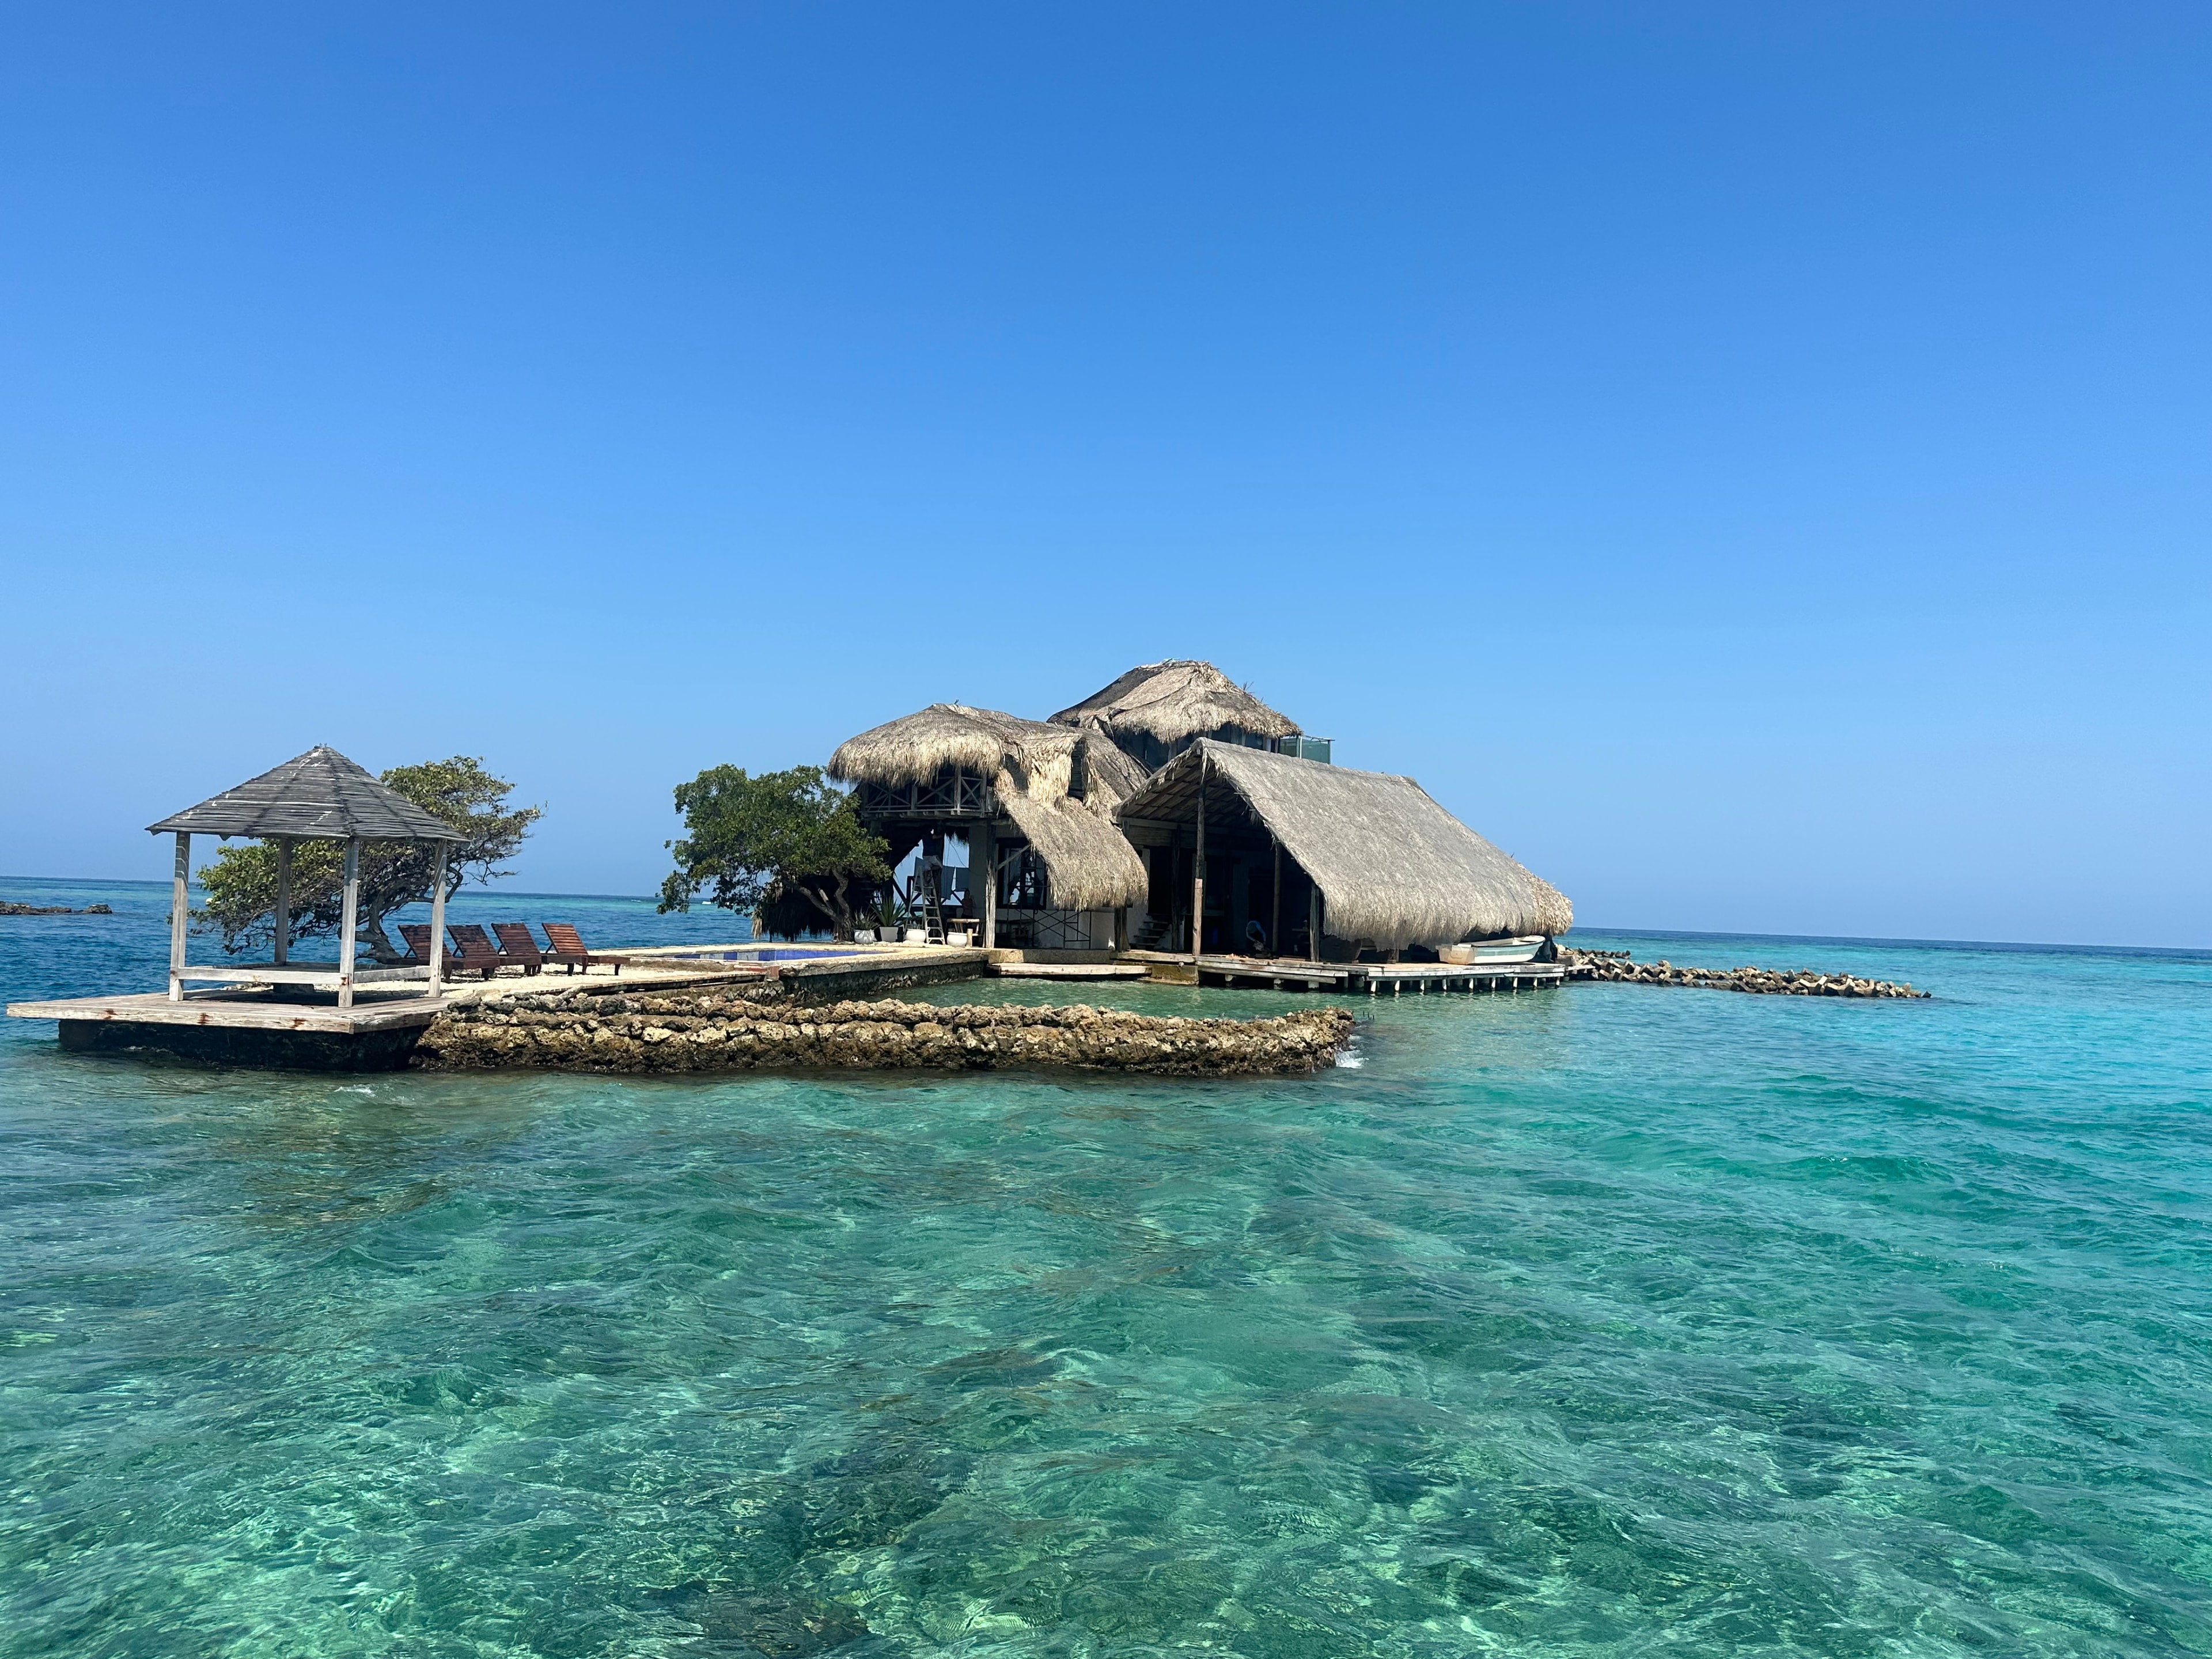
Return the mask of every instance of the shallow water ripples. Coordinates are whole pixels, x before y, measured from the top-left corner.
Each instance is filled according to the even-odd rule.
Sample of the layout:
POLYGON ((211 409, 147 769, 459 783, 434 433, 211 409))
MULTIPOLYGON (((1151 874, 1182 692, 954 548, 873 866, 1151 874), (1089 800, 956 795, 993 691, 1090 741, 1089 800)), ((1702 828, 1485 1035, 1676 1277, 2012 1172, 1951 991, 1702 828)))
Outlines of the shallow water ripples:
MULTIPOLYGON (((2212 1412, 2202 1054, 2159 1021, 2195 1016, 2205 981, 2184 969, 2167 1013, 2130 1012, 2134 1061, 2080 1038, 2059 1075, 2018 1065, 2051 1039, 1997 963, 1987 987, 1929 1005, 1830 1005, 1627 987, 1364 1006, 1364 1066, 1310 1082, 1199 1085, 1006 1078, 657 1082, 561 1078, 275 1079, 69 1058, 19 1041, 0 1060, 1 1654, 1141 1654, 1171 1647, 1250 1655, 2186 1653, 2212 1649, 2212 1412)), ((1188 993, 1111 989, 1094 1000, 1188 1010, 1188 993)), ((1257 994, 1204 1000, 1208 1012, 1296 1006, 1257 994)), ((1912 961, 1894 975, 1936 984, 1947 963, 1912 961)))

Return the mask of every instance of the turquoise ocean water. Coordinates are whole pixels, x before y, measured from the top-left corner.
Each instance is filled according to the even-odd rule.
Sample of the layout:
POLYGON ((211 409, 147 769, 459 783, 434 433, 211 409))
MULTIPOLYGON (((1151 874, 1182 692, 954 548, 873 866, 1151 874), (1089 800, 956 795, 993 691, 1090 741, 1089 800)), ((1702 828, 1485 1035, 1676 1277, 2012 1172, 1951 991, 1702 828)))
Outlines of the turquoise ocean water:
MULTIPOLYGON (((0 1656, 221 1656, 1393 1655, 2157 1655, 2212 1651, 2212 962, 2198 955, 1589 935, 1676 961, 1845 968, 1929 987, 1932 1002, 1851 1003, 1595 984, 1520 996, 1362 1001, 1358 1063, 1309 1081, 1201 1085, 1012 1077, 617 1081, 579 1077, 278 1076, 59 1054, 48 1025, 0 1029, 0 1656)), ((162 959, 161 888, 14 882, 0 896, 113 902, 115 919, 0 920, 0 990, 10 998, 155 984, 162 959)), ((653 918, 647 903, 498 896, 483 915, 574 919, 605 944, 731 935, 726 920, 653 918)), ((1090 999, 1158 1011, 1255 1012, 1302 1005, 1292 996, 1112 988, 1090 999)))

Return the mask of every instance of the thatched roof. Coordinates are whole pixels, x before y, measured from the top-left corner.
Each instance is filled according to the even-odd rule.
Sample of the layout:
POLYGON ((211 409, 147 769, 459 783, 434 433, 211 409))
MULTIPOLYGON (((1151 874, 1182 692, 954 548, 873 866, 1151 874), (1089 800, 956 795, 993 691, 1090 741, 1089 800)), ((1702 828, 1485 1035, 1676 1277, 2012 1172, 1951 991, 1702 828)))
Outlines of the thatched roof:
POLYGON ((1267 738, 1299 734, 1301 727, 1243 689, 1207 662, 1172 660, 1135 667, 1084 702, 1051 716, 1053 723, 1076 727, 1093 725, 1117 740, 1148 735, 1168 747, 1231 726, 1267 738))
POLYGON ((926 781, 945 768, 957 764, 988 780, 1009 761, 1036 763, 1071 755, 1079 734, 1051 724, 954 703, 939 703, 857 735, 839 746, 828 766, 830 777, 850 782, 871 782, 893 787, 926 781))
POLYGON ((1097 733, 1097 741, 1091 740, 1097 728, 1085 734, 1082 752, 1086 768, 1087 790, 1094 804, 1113 809, 1143 785, 1149 775, 1146 768, 1101 733, 1097 733))
POLYGON ((1049 902, 1056 908, 1079 910, 1116 909, 1138 902, 1146 889, 1146 874, 1141 860, 1110 817, 1110 809, 1066 796, 1050 797, 1009 787, 1002 781, 999 791, 1005 808, 1044 862, 1048 873, 1049 902))
POLYGON ((1225 786, 1321 888, 1326 902, 1324 931, 1340 939, 1370 941, 1377 949, 1443 945, 1470 938, 1560 933, 1571 925, 1571 908, 1564 896, 1447 812, 1411 778, 1358 770, 1213 741, 1201 741, 1167 764, 1122 805, 1122 817, 1183 822, 1194 817, 1200 765, 1208 768, 1209 813, 1231 805, 1214 793, 1225 786))
POLYGON ((1525 871, 1536 891, 1539 927, 1531 930, 1552 938, 1567 933, 1573 927, 1573 908, 1571 900, 1561 891, 1542 878, 1525 871))
POLYGON ((1146 889, 1143 863, 1112 820, 1112 810, 1125 792, 1127 766, 1106 742, 1091 745, 1086 734, 1066 727, 957 704, 937 704, 848 739, 834 754, 828 771, 839 780, 895 787, 927 781, 948 766, 961 764, 990 781, 1006 811, 1046 866, 1050 897, 1055 908, 1110 910, 1135 902, 1146 889), (1078 799, 1068 793, 1079 753, 1090 765, 1091 799, 1078 799))
POLYGON ((267 772, 148 827, 151 833, 182 832, 229 836, 459 842, 465 838, 449 824, 404 798, 334 749, 319 745, 267 772))

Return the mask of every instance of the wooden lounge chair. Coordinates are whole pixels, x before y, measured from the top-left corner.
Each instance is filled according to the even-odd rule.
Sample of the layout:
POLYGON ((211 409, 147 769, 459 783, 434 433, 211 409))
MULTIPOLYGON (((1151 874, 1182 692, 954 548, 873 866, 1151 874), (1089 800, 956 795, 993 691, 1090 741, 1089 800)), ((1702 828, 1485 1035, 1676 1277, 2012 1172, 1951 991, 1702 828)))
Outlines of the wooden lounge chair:
POLYGON ((544 959, 566 965, 570 974, 599 964, 611 964, 617 976, 627 957, 618 955, 593 954, 586 947, 576 927, 571 924, 544 922, 539 925, 544 928, 550 946, 544 959))
POLYGON ((522 968, 526 973, 538 973, 543 961, 534 950, 527 961, 503 952, 495 947, 479 924, 449 924, 447 931, 461 956, 461 967, 464 971, 481 971, 487 979, 500 968, 512 966, 522 968))
POLYGON ((524 964, 527 973, 538 973, 543 966, 544 956, 526 923, 494 923, 492 927, 502 952, 517 962, 524 964))
MULTIPOLYGON (((399 924, 398 930, 407 948, 397 965, 413 968, 428 968, 430 964, 430 955, 433 936, 431 928, 426 925, 399 924)), ((442 966, 449 973, 455 964, 453 956, 449 951, 442 957, 442 966)))
MULTIPOLYGON (((488 942, 473 955, 450 946, 441 956, 441 975, 448 978, 472 970, 488 978, 506 960, 490 950, 488 942)), ((427 925, 400 924, 398 929, 408 948, 400 966, 428 968, 433 930, 427 925)))

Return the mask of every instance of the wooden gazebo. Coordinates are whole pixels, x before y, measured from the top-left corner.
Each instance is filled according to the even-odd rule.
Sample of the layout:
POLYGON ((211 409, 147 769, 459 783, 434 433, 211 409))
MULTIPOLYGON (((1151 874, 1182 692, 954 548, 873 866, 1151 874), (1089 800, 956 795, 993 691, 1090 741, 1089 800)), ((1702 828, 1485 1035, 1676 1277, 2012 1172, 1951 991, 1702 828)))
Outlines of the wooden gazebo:
POLYGON ((351 1008, 356 980, 412 978, 419 969, 377 969, 356 975, 360 849, 363 840, 439 842, 433 885, 429 994, 441 994, 447 846, 463 839, 450 825, 400 795, 337 750, 320 744, 279 767, 148 827, 150 833, 176 836, 168 997, 180 1002, 185 981, 299 985, 337 991, 339 1007, 351 1008), (195 834, 256 838, 276 842, 278 872, 272 963, 190 966, 186 961, 191 841, 195 834), (313 838, 345 842, 339 955, 336 963, 295 963, 289 960, 290 864, 293 843, 313 838))

